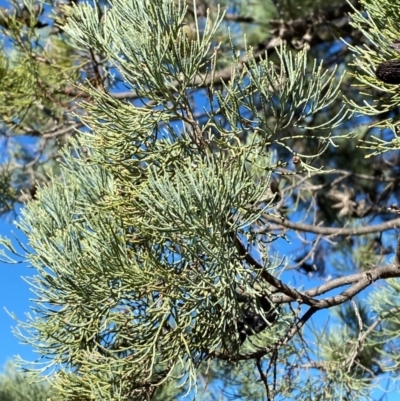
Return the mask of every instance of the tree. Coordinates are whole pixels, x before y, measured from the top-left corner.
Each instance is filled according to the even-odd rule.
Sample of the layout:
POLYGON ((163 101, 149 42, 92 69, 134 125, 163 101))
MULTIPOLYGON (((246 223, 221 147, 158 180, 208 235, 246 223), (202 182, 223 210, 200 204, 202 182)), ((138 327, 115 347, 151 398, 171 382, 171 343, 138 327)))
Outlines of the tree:
MULTIPOLYGON (((58 174, 58 151, 82 125, 79 116, 85 112, 79 105, 79 100, 93 101, 88 93, 78 89, 75 85, 87 83, 107 90, 120 100, 138 101, 135 91, 120 91, 121 78, 112 71, 108 72, 108 60, 93 47, 85 48, 72 46, 63 27, 68 18, 67 13, 68 5, 78 4, 80 0, 68 1, 53 0, 46 4, 27 0, 21 3, 12 0, 7 7, 0 9, 0 28, 4 41, 1 58, 1 73, 0 96, 2 129, 0 133, 3 156, 0 171, 0 214, 5 215, 19 205, 35 197, 37 188, 49 182, 49 173, 58 174)), ((319 53, 325 50, 318 47, 342 36, 347 37, 352 31, 348 22, 342 22, 351 7, 343 0, 332 0, 330 8, 326 8, 323 1, 281 1, 277 3, 259 0, 249 3, 236 0, 231 0, 225 5, 231 11, 224 16, 224 21, 214 40, 221 43, 216 85, 230 79, 228 27, 232 26, 232 41, 241 49, 244 45, 244 32, 247 36, 247 43, 255 47, 255 59, 267 49, 272 54, 276 45, 282 39, 296 48, 311 47, 319 53)), ((195 5, 189 0, 187 19, 193 26, 195 13, 200 19, 205 18, 208 7, 213 14, 217 8, 216 1, 198 0, 195 5)), ((341 52, 331 53, 331 62, 341 62, 345 53, 341 52)), ((104 6, 108 7, 107 1, 95 2, 101 20, 104 6)), ((205 88, 210 81, 204 80, 205 88)))
MULTIPOLYGON (((236 49, 233 43, 220 44, 214 40, 224 19, 222 13, 194 20, 195 40, 188 37, 182 24, 189 12, 184 5, 165 0, 126 3, 114 0, 106 13, 87 4, 64 9, 68 23, 62 29, 73 41, 72 49, 94 49, 108 65, 97 73, 113 83, 120 76, 130 95, 116 96, 104 84, 81 85, 76 89, 87 101, 80 104, 79 122, 87 127, 62 150, 58 179, 38 190, 35 201, 28 204, 19 223, 33 250, 25 256, 38 273, 31 281, 37 295, 35 315, 19 325, 29 333, 21 338, 50 360, 45 367, 55 367, 52 399, 84 400, 97 399, 135 400, 193 398, 196 386, 204 399, 367 399, 385 372, 397 373, 399 246, 393 236, 381 234, 399 226, 398 207, 392 204, 398 197, 397 156, 388 152, 398 148, 396 137, 398 98, 396 80, 397 3, 386 1, 362 2, 366 12, 353 11, 351 26, 364 34, 362 39, 348 48, 355 54, 353 78, 327 63, 318 63, 306 49, 319 46, 316 17, 307 25, 291 24, 304 33, 286 44, 271 43, 263 49, 236 49), (324 310, 337 315, 333 324, 317 328, 313 319, 324 310), (376 127, 392 129, 369 139, 374 116, 380 116, 376 127), (369 89, 368 96, 346 88, 355 80, 369 89), (355 126, 354 112, 368 115, 355 126), (367 298, 356 297, 369 290, 367 298), (134 94, 135 102, 125 101, 134 94)), ((9 241, 2 242, 15 253, 9 241)))

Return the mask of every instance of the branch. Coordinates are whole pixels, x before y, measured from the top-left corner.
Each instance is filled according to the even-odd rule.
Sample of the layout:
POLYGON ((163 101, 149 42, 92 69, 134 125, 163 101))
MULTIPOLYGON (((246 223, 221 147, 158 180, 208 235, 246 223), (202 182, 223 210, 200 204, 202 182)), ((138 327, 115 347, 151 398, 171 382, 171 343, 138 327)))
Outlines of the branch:
MULTIPOLYGON (((400 269, 398 264, 381 267, 377 267, 364 273, 355 274, 351 276, 338 278, 316 288, 305 291, 302 295, 306 298, 310 298, 313 300, 312 305, 318 309, 324 309, 341 304, 352 298, 375 281, 382 279, 400 277, 400 269), (314 300, 313 297, 351 283, 356 283, 338 295, 319 300, 314 300)), ((288 296, 288 293, 282 294, 271 296, 271 301, 276 304, 281 304, 295 301, 300 302, 300 298, 288 296)))
MULTIPOLYGON (((400 218, 394 219, 390 221, 372 226, 367 226, 354 228, 317 226, 309 224, 292 222, 284 218, 280 218, 266 213, 263 217, 267 220, 283 227, 293 229, 297 231, 308 232, 321 235, 340 236, 350 236, 357 235, 355 236, 370 234, 389 230, 391 229, 400 227, 400 218)), ((270 226, 258 231, 257 233, 262 234, 270 231, 270 226)))
POLYGON ((317 302, 313 299, 290 287, 285 284, 280 280, 267 271, 263 269, 263 266, 256 260, 253 257, 247 250, 238 236, 235 236, 235 244, 239 254, 241 258, 242 258, 254 268, 261 271, 261 277, 275 288, 286 295, 290 300, 297 300, 302 303, 312 306, 317 302))
MULTIPOLYGON (((355 274, 351 276, 340 277, 314 289, 303 292, 300 292, 295 289, 290 287, 264 269, 262 265, 252 257, 243 244, 239 237, 236 237, 236 246, 241 257, 254 268, 261 271, 261 277, 278 291, 282 294, 272 296, 271 301, 276 304, 281 304, 296 301, 310 306, 317 309, 324 309, 341 304, 352 298, 372 283, 380 279, 395 277, 400 277, 400 263, 383 267, 378 267, 366 272, 355 274), (332 297, 316 300, 314 297, 334 289, 352 283, 356 283, 340 294, 332 297)), ((400 237, 399 235, 398 248, 400 247, 400 237)))
POLYGON ((262 369, 261 360, 261 358, 258 358, 256 361, 256 366, 260 376, 260 378, 264 385, 265 386, 267 395, 269 394, 269 388, 267 378, 265 374, 262 369))

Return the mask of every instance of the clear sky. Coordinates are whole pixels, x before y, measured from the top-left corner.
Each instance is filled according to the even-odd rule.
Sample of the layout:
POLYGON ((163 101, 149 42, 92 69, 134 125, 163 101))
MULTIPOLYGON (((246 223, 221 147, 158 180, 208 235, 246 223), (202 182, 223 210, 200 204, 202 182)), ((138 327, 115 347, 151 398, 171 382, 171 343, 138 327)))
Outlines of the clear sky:
MULTIPOLYGON (((22 345, 18 339, 12 333, 11 328, 17 325, 7 312, 13 313, 23 321, 26 313, 29 312, 30 304, 30 299, 34 296, 29 289, 29 285, 21 278, 24 276, 31 276, 35 273, 24 264, 6 264, 0 262, 0 371, 3 368, 5 363, 14 356, 18 354, 22 357, 31 360, 35 359, 35 355, 32 351, 31 347, 22 345)), ((0 235, 3 236, 11 237, 13 231, 22 242, 26 243, 26 239, 21 232, 14 227, 11 222, 8 222, 4 219, 0 219, 0 235)), ((17 246, 16 241, 12 242, 17 246)))

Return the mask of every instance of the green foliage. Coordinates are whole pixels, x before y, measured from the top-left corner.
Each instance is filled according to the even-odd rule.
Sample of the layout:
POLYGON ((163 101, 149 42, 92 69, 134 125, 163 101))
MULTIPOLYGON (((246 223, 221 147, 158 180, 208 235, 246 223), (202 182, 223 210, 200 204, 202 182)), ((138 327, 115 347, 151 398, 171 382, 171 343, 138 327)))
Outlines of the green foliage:
POLYGON ((35 383, 29 380, 23 373, 16 371, 15 367, 12 363, 8 363, 4 369, 4 373, 0 375, 0 399, 3 401, 48 401, 49 392, 49 386, 42 383, 35 383))
MULTIPOLYGON (((397 281, 376 288, 367 302, 356 304, 352 299, 375 280, 398 276, 398 257, 379 273, 379 264, 387 262, 382 243, 375 235, 394 226, 364 232, 374 212, 384 219, 381 182, 396 187, 395 171, 378 181, 361 158, 355 135, 344 127, 356 111, 372 116, 399 106, 397 88, 379 81, 373 73, 379 63, 394 55, 385 43, 395 38, 394 5, 372 1, 365 5, 369 14, 356 11, 352 24, 383 49, 381 54, 367 46, 349 46, 356 55, 354 77, 366 86, 384 92, 373 105, 360 106, 347 95, 351 113, 343 103, 345 86, 352 82, 339 67, 329 68, 304 49, 297 51, 282 43, 273 52, 260 55, 234 35, 219 47, 225 14, 216 8, 203 19, 195 14, 191 25, 194 41, 182 34, 182 23, 191 12, 185 3, 171 0, 111 1, 106 7, 97 2, 62 7, 62 35, 68 35, 68 41, 56 36, 48 39, 47 46, 37 45, 34 24, 19 21, 17 12, 6 29, 21 38, 15 57, 2 59, 0 95, 13 94, 0 108, 7 126, 16 125, 16 133, 35 133, 37 129, 61 129, 56 141, 44 142, 48 151, 59 149, 64 128, 86 127, 59 152, 60 162, 42 168, 53 179, 35 194, 36 201, 28 203, 17 226, 27 235, 30 249, 24 257, 37 273, 29 281, 35 293, 35 308, 15 332, 22 341, 33 346, 45 362, 30 369, 34 375, 47 374, 52 384, 51 400, 160 400, 164 399, 333 400, 368 399, 382 372, 397 370, 399 361, 395 352, 398 333, 397 310, 397 281), (284 276, 295 261, 299 268, 327 279, 313 288, 284 276), (274 250, 275 244, 290 240, 289 229, 295 230, 302 243, 300 258, 274 250), (342 304, 332 327, 315 329, 314 313, 342 304), (325 266, 339 260, 333 274, 355 272, 360 275, 337 278, 324 275, 325 266), (80 69, 87 63, 82 54, 90 57, 95 72, 85 81, 80 69), (130 94, 121 98, 113 90, 122 84, 130 94), (229 78, 218 75, 229 59, 229 78), (64 89, 80 95, 79 105, 64 89), (338 296, 325 293, 346 286, 338 296)), ((30 159, 25 149, 16 147, 11 162, 30 159)), ((376 153, 399 146, 382 138, 376 153)), ((397 118, 390 116, 380 125, 396 129, 397 118)), ((2 239, 3 246, 16 253, 10 242, 2 239)), ((6 187, 13 179, 4 173, 6 187)), ((356 135, 364 135, 368 131, 360 128, 356 135)))
MULTIPOLYGON (((208 121, 201 126, 194 121, 186 93, 200 69, 219 21, 206 23, 204 34, 182 58, 178 49, 165 46, 166 22, 172 23, 169 35, 175 35, 175 26, 183 19, 185 8, 175 8, 171 1, 129 3, 115 1, 102 24, 88 5, 72 8, 67 31, 80 45, 100 48, 121 70, 127 82, 139 95, 153 101, 144 107, 127 105, 93 89, 87 90, 98 102, 85 106, 88 113, 84 120, 93 132, 72 142, 81 158, 73 158, 67 149, 63 154, 63 180, 40 192, 38 201, 27 206, 21 226, 35 252, 27 258, 40 274, 33 281, 38 298, 36 314, 23 326, 30 332, 34 327, 34 344, 41 354, 54 354, 51 365, 64 365, 67 371, 56 374, 54 386, 64 397, 142 399, 148 382, 155 388, 172 379, 182 380, 189 391, 196 382, 196 367, 211 354, 236 355, 240 345, 239 327, 243 314, 239 292, 251 301, 263 320, 271 319, 257 299, 268 296, 268 286, 260 278, 264 271, 272 271, 264 237, 255 230, 274 198, 264 199, 269 187, 268 175, 257 185, 248 170, 253 158, 267 155, 267 146, 273 143, 282 144, 276 133, 293 120, 294 124, 328 106, 338 95, 334 72, 329 74, 314 66, 306 89, 302 76, 306 74, 307 56, 303 51, 294 57, 282 46, 280 73, 267 59, 258 66, 254 61, 238 76, 234 71, 230 85, 213 91, 219 110, 210 113, 208 121), (240 107, 254 109, 254 96, 261 96, 262 102, 272 108, 275 120, 269 121, 260 113, 255 118, 260 129, 249 144, 241 143, 239 127, 234 128, 241 119, 240 107), (257 272, 237 256, 238 238, 250 243, 260 251, 264 261, 257 272), (222 128, 216 115, 224 116, 231 129, 222 128), (185 122, 183 130, 174 128, 174 118, 185 122), (210 127, 218 128, 220 136, 207 135, 210 127), (79 374, 72 373, 79 365, 79 374), (251 83, 245 84, 248 75, 251 83)), ((275 342, 280 331, 278 323, 268 342, 275 342)), ((334 119, 323 125, 333 128, 338 120, 334 119)), ((277 165, 268 165, 267 169, 273 172, 277 165)), ((283 315, 280 321, 291 320, 283 315)))
POLYGON ((82 54, 78 54, 67 41, 50 34, 49 28, 36 25, 40 15, 35 16, 34 10, 38 10, 37 14, 44 12, 44 4, 27 0, 22 3, 11 1, 8 9, 1 8, 1 13, 7 16, 7 23, 0 19, 0 24, 3 36, 0 57, 0 104, 1 124, 4 152, 3 162, 12 173, 8 182, 11 190, 4 190, 2 196, 4 200, 0 205, 0 214, 12 210, 17 202, 23 202, 34 197, 35 186, 47 181, 47 174, 52 171, 57 173, 57 164, 55 155, 60 147, 65 144, 71 132, 78 124, 72 117, 66 115, 66 110, 71 109, 71 100, 77 95, 72 85, 78 81, 83 62, 82 54), (25 137, 29 137, 28 141, 32 146, 21 146, 23 141, 27 142, 25 137))
POLYGON ((369 41, 362 46, 349 46, 354 54, 354 64, 357 68, 355 75, 361 89, 368 87, 375 89, 372 93, 365 92, 365 99, 362 105, 350 102, 354 109, 365 115, 384 115, 376 125, 381 128, 390 128, 393 132, 391 140, 374 137, 370 140, 363 141, 361 147, 372 150, 371 156, 400 148, 400 144, 397 137, 398 126, 400 121, 396 112, 390 114, 386 118, 384 113, 396 111, 400 103, 400 98, 397 86, 383 82, 377 77, 376 72, 379 66, 386 61, 399 59, 399 52, 394 45, 399 38, 400 27, 398 19, 399 3, 387 0, 384 1, 361 1, 367 14, 357 11, 353 15, 352 25, 360 30, 369 41))

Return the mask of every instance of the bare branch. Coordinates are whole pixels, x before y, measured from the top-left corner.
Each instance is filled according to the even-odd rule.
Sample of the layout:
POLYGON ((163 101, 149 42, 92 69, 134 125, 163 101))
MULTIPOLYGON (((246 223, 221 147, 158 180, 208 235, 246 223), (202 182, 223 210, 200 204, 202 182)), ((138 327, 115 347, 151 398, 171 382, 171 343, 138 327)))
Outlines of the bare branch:
MULTIPOLYGON (((312 306, 318 309, 323 309, 338 305, 349 300, 371 284, 379 279, 383 279, 400 277, 400 270, 398 265, 388 265, 390 266, 377 267, 369 271, 339 278, 331 281, 314 289, 308 290, 302 294, 305 299, 313 299, 312 306), (320 300, 314 300, 312 297, 325 293, 331 290, 352 283, 356 283, 338 295, 320 300)), ((271 297, 271 301, 276 304, 281 304, 295 301, 299 301, 299 298, 293 297, 292 298, 286 294, 274 295, 271 297)))
MULTIPOLYGON (((272 222, 285 228, 322 235, 337 236, 357 236, 381 232, 400 227, 400 217, 387 222, 375 225, 351 228, 341 227, 332 227, 316 226, 308 224, 292 222, 284 218, 280 218, 269 214, 265 214, 264 218, 272 222)), ((257 232, 261 234, 269 232, 271 227, 267 227, 257 232)))

